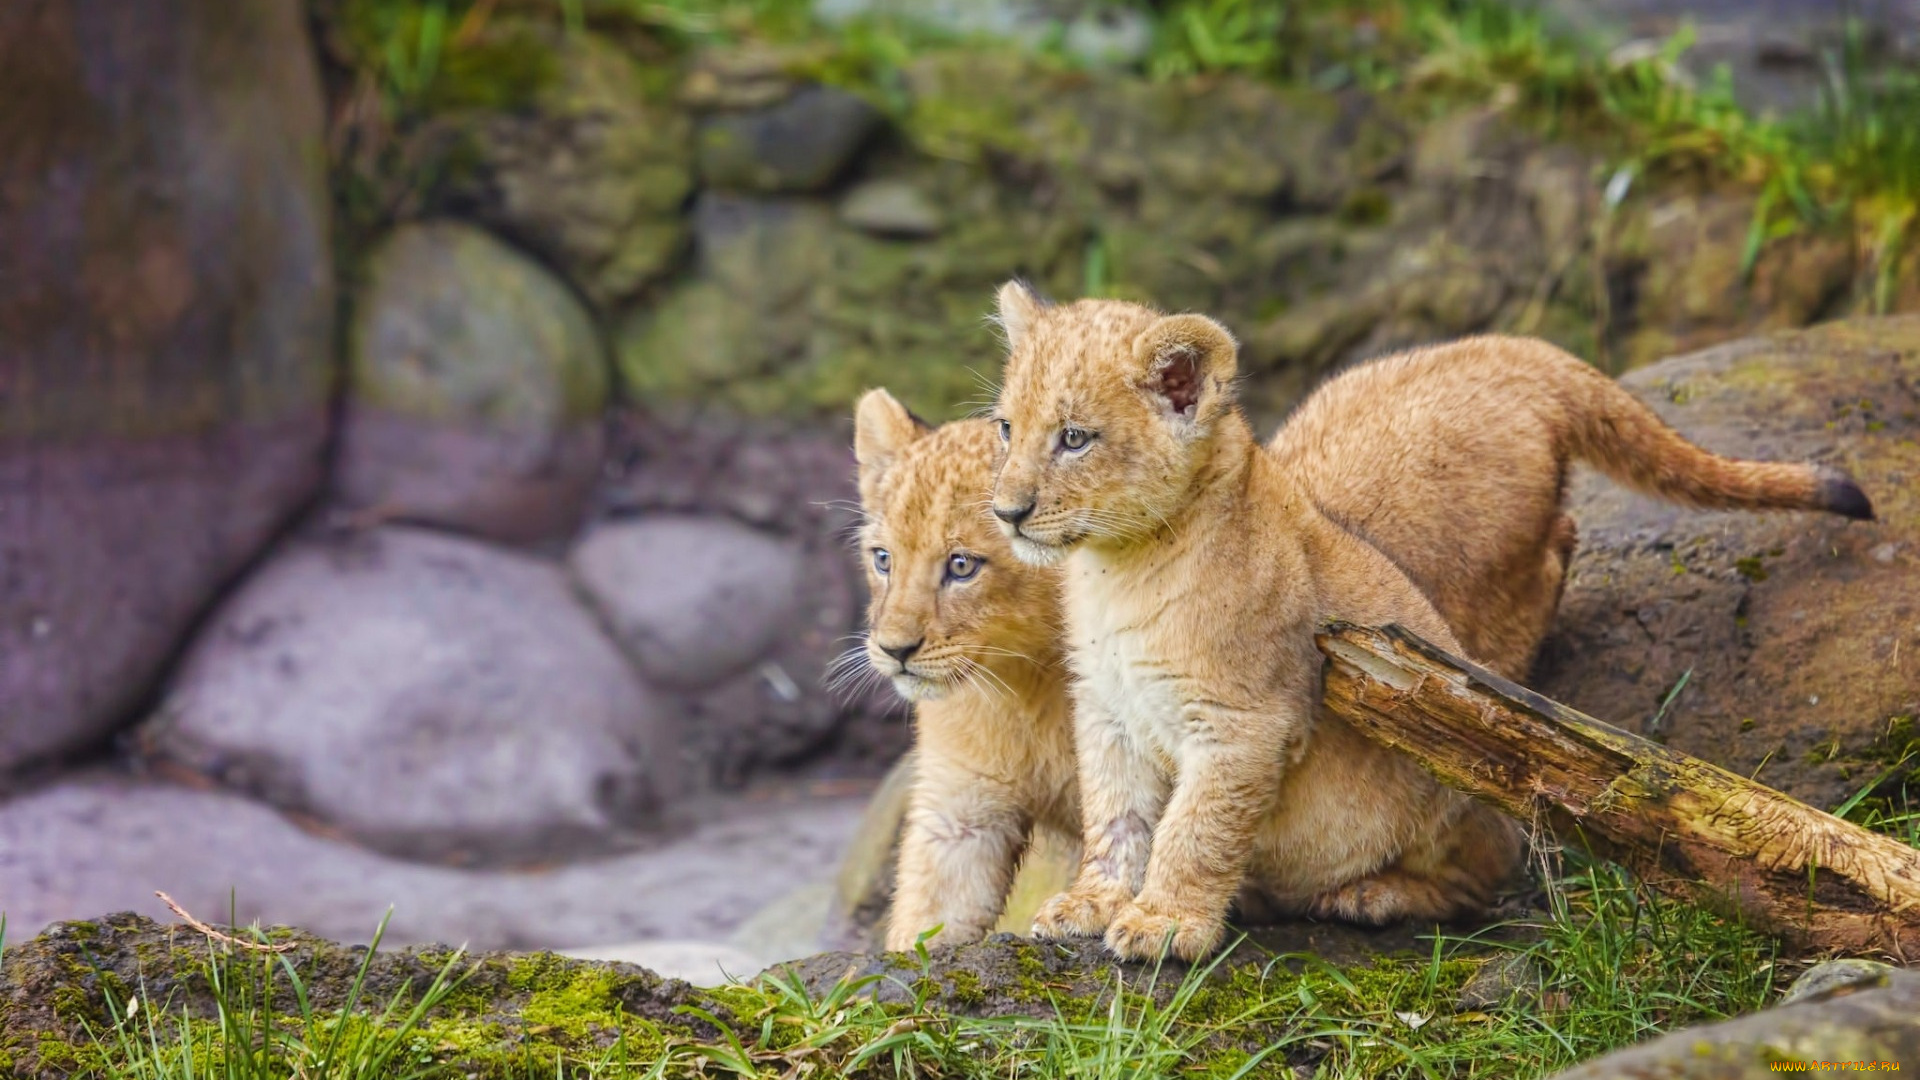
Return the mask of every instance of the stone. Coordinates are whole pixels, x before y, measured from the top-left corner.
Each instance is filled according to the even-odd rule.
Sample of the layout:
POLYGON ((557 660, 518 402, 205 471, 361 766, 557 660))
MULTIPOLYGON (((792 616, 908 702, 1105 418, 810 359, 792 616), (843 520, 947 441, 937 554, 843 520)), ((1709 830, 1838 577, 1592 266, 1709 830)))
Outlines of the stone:
POLYGON ((1515 1004, 1530 1007, 1538 998, 1542 987, 1543 973, 1539 964, 1528 952, 1514 952, 1495 955, 1482 964, 1455 996, 1455 1007, 1460 1012, 1483 1011, 1515 1004))
MULTIPOLYGON (((1598 1058, 1555 1075, 1556 1080, 1755 1080, 1779 1074, 1773 1062, 1894 1063, 1914 1060, 1920 1052, 1920 973, 1890 969, 1876 978, 1843 986, 1828 993, 1714 1024, 1680 1030, 1598 1058)), ((1830 1071, 1860 1071, 1837 1065, 1830 1071)))
POLYGON ((1818 513, 1695 512, 1643 498, 1584 471, 1571 486, 1570 505, 1581 535, 1560 611, 1528 685, 1554 699, 1785 791, 1816 806, 1833 807, 1905 754, 1920 703, 1911 666, 1920 661, 1920 580, 1902 560, 1880 561, 1871 553, 1889 543, 1912 549, 1920 539, 1920 317, 1830 323, 1817 329, 1741 341, 1636 370, 1621 382, 1685 435, 1717 453, 1776 460, 1813 460, 1846 468, 1872 499, 1879 521, 1856 523, 1818 513), (1687 679, 1655 730, 1648 725, 1684 675, 1687 679))
POLYGON ((833 59, 832 46, 823 48, 820 42, 774 43, 763 41, 749 41, 705 47, 692 56, 678 92, 680 103, 701 111, 749 110, 773 106, 792 96, 803 84, 795 72, 833 59))
POLYGON ((777 539, 799 558, 795 594, 784 629, 756 662, 712 688, 680 695, 689 719, 688 745, 723 785, 745 782, 755 771, 794 761, 831 744, 836 759, 876 774, 905 750, 909 731, 891 689, 854 678, 835 678, 834 661, 857 646, 866 595, 862 565, 847 544, 857 505, 850 433, 743 418, 652 416, 627 411, 617 421, 607 477, 600 490, 600 516, 618 523, 654 517, 724 519, 777 539))
POLYGON ((1757 332, 1804 326, 1835 305, 1852 284, 1856 258, 1850 236, 1806 228, 1764 245, 1750 271, 1745 262, 1755 209, 1752 195, 1683 193, 1650 197, 1632 205, 1613 239, 1613 266, 1633 273, 1632 300, 1614 315, 1623 365, 1634 367, 1757 332))
POLYGON ((1889 965, 1881 962, 1856 958, 1839 958, 1818 963, 1796 978, 1778 1004, 1787 1005, 1836 992, 1845 988, 1883 982, 1894 969, 1889 965))
POLYGON ((723 942, 696 940, 657 940, 560 950, 558 954, 574 959, 629 964, 648 969, 666 978, 682 980, 694 986, 711 987, 749 980, 770 965, 758 956, 723 942))
POLYGON ((912 239, 923 239, 937 235, 941 231, 942 219, 938 209, 918 189, 907 183, 883 178, 863 183, 850 190, 840 204, 839 215, 842 222, 874 235, 912 239))
POLYGON ((225 923, 231 902, 240 922, 291 923, 341 941, 366 942, 391 907, 385 939, 392 946, 454 940, 478 949, 564 948, 593 953, 636 942, 707 941, 754 953, 763 942, 732 939, 773 906, 810 887, 821 889, 862 811, 858 794, 813 795, 787 787, 774 797, 701 801, 686 827, 634 853, 541 867, 456 867, 416 862, 368 850, 305 818, 299 822, 251 798, 203 785, 196 788, 97 770, 76 773, 0 804, 0 879, 6 882, 7 952, 51 922, 129 909, 157 919, 170 917, 153 890, 165 890, 192 914, 225 923))
POLYGON ((608 359, 589 313, 568 289, 537 264, 479 229, 454 222, 402 226, 369 256, 366 289, 354 307, 343 432, 335 482, 339 499, 349 510, 454 529, 515 544, 566 538, 574 530, 600 466, 609 378, 608 359))
POLYGON ((390 526, 343 538, 297 539, 279 551, 213 614, 139 739, 144 753, 325 822, 375 849, 410 857, 484 861, 553 857, 632 843, 652 833, 685 785, 670 706, 639 681, 554 565, 466 539, 408 527, 390 526))
POLYGON ((694 184, 692 125, 687 115, 648 90, 640 63, 607 38, 593 32, 499 22, 545 44, 557 77, 541 85, 525 108, 466 111, 441 121, 457 133, 462 170, 450 181, 450 198, 560 270, 601 310, 620 308, 675 267, 687 241, 682 207, 694 184))
POLYGON ((797 547, 776 537, 725 518, 662 515, 602 524, 588 531, 569 557, 574 577, 630 657, 653 685, 680 690, 700 690, 742 671, 764 656, 778 639, 793 632, 803 564, 797 547))
POLYGON ((696 138, 700 180, 705 187, 767 193, 819 191, 841 175, 884 122, 880 112, 857 95, 834 87, 805 86, 778 103, 757 110, 714 114, 701 121, 696 138))
POLYGON ((986 35, 1006 39, 1028 49, 1041 50, 1055 43, 1082 65, 1095 68, 1120 68, 1143 61, 1152 47, 1153 21, 1137 4, 1074 0, 818 0, 815 13, 829 22, 842 22, 858 17, 878 17, 905 20, 950 35, 986 35))
POLYGON ((134 9, 95 0, 0 5, 0 94, 8 103, 0 137, 0 411, 0 775, 99 746, 138 709, 197 615, 312 495, 323 477, 334 310, 323 99, 301 5, 290 0, 163 0, 134 9))
POLYGON ((1828 86, 1828 72, 1820 57, 1838 53, 1852 22, 1880 61, 1894 67, 1911 63, 1920 52, 1920 4, 1910 0, 1856 0, 1842 5, 1826 0, 1526 0, 1547 15, 1551 29, 1612 49, 1615 58, 1656 56, 1668 40, 1689 27, 1691 45, 1678 58, 1680 78, 1707 83, 1726 74, 1737 101, 1750 110, 1786 114, 1811 107, 1828 86))

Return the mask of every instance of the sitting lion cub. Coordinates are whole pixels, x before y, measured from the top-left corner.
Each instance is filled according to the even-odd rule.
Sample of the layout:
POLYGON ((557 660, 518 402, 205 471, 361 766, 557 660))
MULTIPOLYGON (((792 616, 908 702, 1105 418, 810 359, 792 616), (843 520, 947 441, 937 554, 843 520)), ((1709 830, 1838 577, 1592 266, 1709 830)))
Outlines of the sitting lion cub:
MULTIPOLYGON (((1325 456, 1310 422, 1270 453, 1260 449, 1231 396, 1238 347, 1222 326, 1200 315, 1164 316, 1134 304, 1097 300, 1047 308, 1016 282, 1001 290, 1000 314, 1012 348, 996 412, 1005 454, 993 487, 993 511, 1019 559, 1040 566, 1062 565, 1084 839, 1077 882, 1042 908, 1034 928, 1044 935, 1101 934, 1121 958, 1148 959, 1165 947, 1190 960, 1218 947, 1228 906, 1248 877, 1282 907, 1368 922, 1446 918, 1479 908, 1518 855, 1513 825, 1437 782, 1406 757, 1370 742, 1320 707, 1320 659, 1311 637, 1323 619, 1401 625, 1451 651, 1470 656, 1420 588, 1368 538, 1428 513, 1435 532, 1408 534, 1395 558, 1429 563, 1437 595, 1447 595, 1446 553, 1479 559, 1502 548, 1478 546, 1518 513, 1517 533, 1549 523, 1526 560, 1498 568, 1549 578, 1555 599, 1571 536, 1558 515, 1566 459, 1575 452, 1635 486, 1695 504, 1821 508, 1862 518, 1872 513, 1858 487, 1830 469, 1726 461, 1691 446, 1601 374, 1545 344, 1494 338, 1459 343, 1459 362, 1487 377, 1525 372, 1530 378, 1496 379, 1481 402, 1464 386, 1452 408, 1478 418, 1484 467, 1530 491, 1520 500, 1486 496, 1485 476, 1449 492, 1463 463, 1432 453, 1405 463, 1373 457, 1342 479, 1340 455, 1325 456), (1375 514, 1322 510, 1317 487, 1393 493, 1375 514), (1443 533, 1449 519, 1494 521, 1478 538, 1443 533)), ((1386 401, 1362 425, 1424 424, 1434 400, 1386 401)))

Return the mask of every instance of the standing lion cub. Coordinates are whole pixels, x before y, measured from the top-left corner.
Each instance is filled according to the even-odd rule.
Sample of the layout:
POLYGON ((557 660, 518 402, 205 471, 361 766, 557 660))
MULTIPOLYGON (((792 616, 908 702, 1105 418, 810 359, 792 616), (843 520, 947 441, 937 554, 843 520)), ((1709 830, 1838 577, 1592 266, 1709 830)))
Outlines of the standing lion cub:
MULTIPOLYGON (((1631 486, 1703 506, 1806 507, 1808 490, 1848 491, 1841 479, 1801 466, 1733 462, 1707 455, 1658 423, 1637 401, 1575 358, 1539 341, 1481 338, 1392 356, 1351 369, 1314 390, 1269 445, 1325 514, 1382 549, 1428 594, 1467 652, 1520 681, 1558 602, 1575 535, 1560 506, 1569 461, 1591 460, 1631 486)), ((977 941, 998 920, 1022 850, 1043 831, 1077 846, 1081 832, 1056 568, 1021 563, 985 508, 1000 442, 989 420, 967 420, 929 429, 883 390, 862 397, 854 420, 864 523, 860 542, 871 585, 867 662, 915 706, 919 764, 903 841, 887 946, 904 950, 925 930, 942 926, 935 943, 977 941)))
MULTIPOLYGON (((1100 934, 1121 958, 1147 959, 1166 947, 1190 960, 1218 946, 1228 906, 1248 878, 1283 907, 1371 922, 1448 917, 1478 907, 1518 854, 1511 823, 1435 781, 1408 758, 1365 739, 1320 706, 1320 664, 1312 633, 1325 618, 1404 626, 1449 650, 1471 656, 1403 567, 1426 565, 1435 597, 1472 606, 1445 568, 1455 555, 1484 580, 1519 574, 1513 596, 1557 595, 1572 534, 1559 515, 1566 460, 1576 453, 1636 487, 1698 505, 1802 507, 1870 517, 1867 499, 1845 476, 1812 467, 1727 461, 1691 446, 1601 375, 1545 344, 1490 337, 1457 344, 1459 369, 1495 382, 1487 402, 1460 391, 1382 404, 1380 443, 1426 448, 1399 460, 1367 451, 1329 452, 1344 431, 1308 406, 1268 452, 1257 445, 1231 394, 1238 347, 1217 322, 1107 300, 1046 307, 1016 282, 1001 289, 1000 314, 1012 347, 995 417, 1005 446, 991 505, 1016 556, 1036 566, 1062 566, 1084 839, 1077 882, 1042 908, 1034 928, 1045 935, 1100 934), (1485 476, 1460 481, 1461 464, 1418 433, 1439 408, 1475 416, 1485 476), (1381 494, 1373 512, 1321 505, 1320 486, 1381 494), (1423 517, 1436 531, 1410 533, 1390 559, 1377 537, 1423 517), (1526 492, 1510 500, 1499 488, 1510 479, 1526 492)), ((1477 647, 1521 667, 1545 621, 1525 612, 1510 629, 1492 628, 1477 647)), ((1390 386, 1396 369, 1384 361, 1373 379, 1390 386)))

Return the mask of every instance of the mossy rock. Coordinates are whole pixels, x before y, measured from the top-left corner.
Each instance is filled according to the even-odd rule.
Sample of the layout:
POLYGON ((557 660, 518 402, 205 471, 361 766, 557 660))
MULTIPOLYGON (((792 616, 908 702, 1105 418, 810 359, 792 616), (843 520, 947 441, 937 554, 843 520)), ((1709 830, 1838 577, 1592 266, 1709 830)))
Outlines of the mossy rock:
POLYGON ((1779 1068, 1776 1062, 1879 1063, 1874 1070, 1837 1065, 1819 1071, 1890 1071, 1920 1056, 1920 973, 1887 969, 1875 975, 1763 1012, 1669 1034, 1559 1073, 1555 1080, 1761 1080, 1784 1071, 1816 1071, 1779 1068))
MULTIPOLYGON (((92 922, 57 924, 38 938, 9 947, 0 966, 0 1051, 11 1055, 12 1075, 35 1080, 63 1080, 99 1072, 115 1054, 89 1034, 106 1030, 136 992, 152 1015, 190 1015, 195 1026, 213 1022, 215 1003, 205 974, 210 953, 227 959, 227 985, 260 989, 275 1012, 291 1020, 298 1006, 280 963, 297 971, 312 1009, 322 1017, 347 1005, 363 963, 367 973, 354 1011, 368 1019, 396 999, 408 1008, 451 960, 463 979, 424 1019, 410 1045, 410 1064, 431 1065, 451 1075, 507 1080, 602 1060, 622 1040, 630 1063, 644 1067, 674 1044, 722 1045, 733 1037, 752 1047, 779 993, 761 984, 700 989, 629 964, 575 960, 548 953, 483 953, 458 958, 437 945, 374 955, 285 928, 269 929, 266 937, 291 949, 279 955, 238 954, 184 926, 164 926, 135 914, 119 914, 92 922)), ((1467 957, 1429 966, 1428 951, 1410 929, 1368 932, 1303 924, 1265 944, 1249 940, 1207 975, 1172 1033, 1203 1035, 1198 1063, 1230 1066, 1284 1036, 1303 991, 1331 1008, 1390 1020, 1393 1009, 1436 1009, 1472 977, 1482 961, 1467 957), (1275 963, 1277 953, 1317 951, 1327 963, 1275 963), (1371 962, 1385 949, 1402 957, 1371 962)), ((930 955, 826 953, 774 970, 819 999, 843 980, 873 978, 861 992, 902 1013, 916 1000, 938 1015, 1084 1020, 1100 1017, 1118 987, 1133 1000, 1167 1001, 1189 969, 1171 961, 1163 968, 1114 964, 1097 943, 1043 944, 1003 936, 930 955)))
POLYGON ((562 270, 590 300, 603 310, 615 310, 672 269, 685 249, 686 231, 681 209, 694 184, 692 121, 682 110, 663 99, 647 67, 609 38, 592 31, 566 31, 544 24, 500 19, 490 31, 519 67, 542 73, 525 82, 525 101, 493 101, 448 90, 428 129, 427 143, 439 146, 441 178, 435 200, 471 212, 562 270))
MULTIPOLYGON (((94 921, 56 924, 40 937, 8 947, 0 967, 0 1051, 12 1054, 12 1075, 39 1080, 94 1075, 112 1056, 90 1033, 106 1031, 136 993, 143 1009, 191 1017, 194 1026, 218 1022, 207 973, 210 953, 237 957, 225 972, 235 984, 268 993, 275 1014, 298 1016, 293 987, 278 969, 282 960, 297 972, 312 1010, 335 1013, 353 999, 356 980, 365 962, 355 1013, 372 1016, 397 999, 409 1008, 454 956, 444 947, 422 947, 378 954, 367 964, 364 947, 339 945, 287 927, 267 931, 274 944, 293 947, 279 955, 237 954, 184 926, 164 926, 129 912, 94 921)), ((733 1014, 723 999, 631 965, 575 961, 549 953, 485 953, 459 958, 455 968, 465 979, 420 1026, 418 1052, 457 1074, 493 1079, 553 1074, 558 1063, 597 1059, 622 1038, 636 1064, 656 1058, 670 1039, 714 1039, 721 1033, 709 1022, 674 1010, 692 1004, 729 1023, 733 1014)))
POLYGON ((694 210, 699 272, 626 321, 615 336, 618 365, 629 394, 642 406, 718 408, 751 415, 830 416, 840 415, 867 386, 885 385, 928 418, 957 416, 986 396, 981 382, 997 373, 1000 346, 985 319, 995 285, 1019 273, 1060 288, 1075 276, 1083 243, 1072 222, 1047 218, 955 166, 922 169, 919 181, 940 205, 966 208, 938 244, 878 238, 837 222, 828 205, 808 200, 768 200, 708 193, 694 210))
POLYGON ((357 299, 348 361, 348 392, 351 400, 415 419, 504 429, 555 428, 586 420, 598 420, 607 403, 609 372, 593 320, 574 295, 541 266, 480 229, 454 222, 406 225, 388 237, 370 256, 366 291, 357 299))

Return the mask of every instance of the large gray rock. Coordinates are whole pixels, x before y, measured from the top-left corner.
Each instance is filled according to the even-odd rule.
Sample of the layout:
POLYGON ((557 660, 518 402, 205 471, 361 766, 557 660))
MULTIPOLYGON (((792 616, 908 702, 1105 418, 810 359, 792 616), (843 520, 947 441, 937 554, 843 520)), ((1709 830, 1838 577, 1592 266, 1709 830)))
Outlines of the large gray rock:
POLYGON ((880 112, 858 96, 834 87, 806 86, 776 104, 757 110, 715 114, 702 121, 697 136, 699 172, 705 186, 763 192, 801 192, 821 190, 841 175, 883 122, 880 112))
MULTIPOLYGON (((774 537, 799 565, 791 601, 784 607, 779 629, 756 660, 711 688, 682 694, 689 721, 688 743, 725 783, 745 780, 755 769, 801 758, 830 743, 840 761, 867 761, 877 771, 904 751, 908 735, 904 709, 889 688, 870 680, 827 685, 829 664, 856 643, 866 595, 860 564, 846 542, 857 505, 849 437, 841 434, 718 417, 691 423, 621 414, 601 496, 602 512, 616 520, 684 519, 751 524, 751 532, 774 537)), ((753 589, 765 586, 748 571, 753 589)))
POLYGON ((1808 331, 1740 342, 1636 370, 1621 382, 1688 437, 1717 452, 1775 460, 1818 460, 1846 468, 1871 498, 1880 520, 1862 523, 1814 513, 1701 513, 1642 498, 1596 476, 1582 475, 1572 487, 1571 505, 1581 536, 1563 602, 1530 684, 1554 699, 1825 807, 1839 802, 1911 750, 1920 689, 1912 673, 1920 658, 1920 317, 1835 323, 1808 331), (1656 726, 1650 723, 1684 675, 1687 681, 1656 726))
POLYGON ((683 690, 701 690, 745 669, 795 628, 803 565, 797 546, 726 518, 665 515, 604 524, 589 531, 570 556, 575 577, 598 608, 625 650, 654 685, 683 690))
POLYGON ((655 825, 682 785, 671 719, 572 595, 562 571, 545 562, 426 530, 390 527, 336 541, 297 541, 281 551, 222 607, 195 644, 141 742, 149 752, 284 807, 317 816, 379 850, 421 857, 487 859, 554 855, 633 839, 655 825))
POLYGON ((589 31, 562 33, 545 27, 528 27, 525 34, 548 41, 555 79, 541 87, 527 108, 478 113, 459 121, 465 134, 465 173, 454 185, 484 220, 562 269, 589 298, 602 307, 617 307, 672 268, 685 243, 682 206, 693 185, 692 122, 647 87, 640 62, 608 39, 589 31))
POLYGON ((337 467, 338 496, 350 507, 392 518, 446 526, 514 543, 564 537, 574 529, 600 463, 609 380, 608 360, 589 313, 567 288, 536 263, 472 225, 442 222, 402 227, 373 253, 353 322, 342 449, 337 467))
POLYGON ((727 940, 784 897, 823 881, 858 818, 862 801, 857 795, 812 796, 787 788, 774 797, 704 802, 690 827, 642 851, 535 871, 429 865, 385 855, 298 824, 261 803, 237 794, 99 773, 76 775, 0 804, 0 902, 8 917, 7 951, 48 923, 126 909, 168 919, 153 890, 165 890, 191 912, 224 923, 232 902, 242 924, 255 920, 297 925, 344 941, 366 941, 391 905, 387 941, 396 944, 437 941, 468 942, 474 948, 575 948, 652 939, 727 940))
POLYGON ((0 351, 0 773, 99 742, 135 709, 196 614, 313 491, 321 477, 333 305, 321 92, 299 4, 291 0, 163 0, 131 7, 100 0, 0 5, 0 351))

